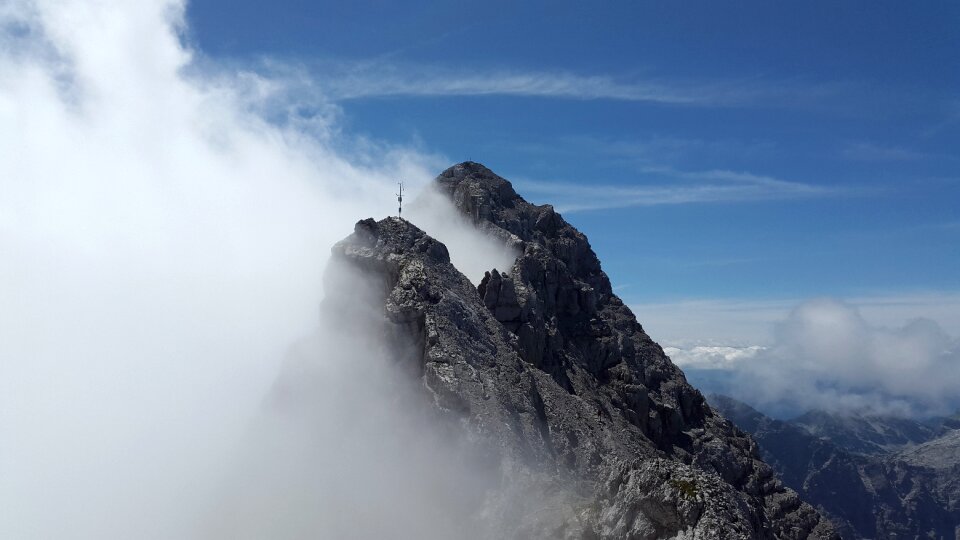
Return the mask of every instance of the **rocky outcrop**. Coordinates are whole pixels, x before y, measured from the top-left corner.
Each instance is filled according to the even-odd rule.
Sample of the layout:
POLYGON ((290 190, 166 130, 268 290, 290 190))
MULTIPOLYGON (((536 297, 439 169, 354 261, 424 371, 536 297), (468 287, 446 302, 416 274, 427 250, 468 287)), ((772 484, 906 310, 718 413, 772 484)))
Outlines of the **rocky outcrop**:
MULTIPOLYGON (((710 396, 710 402, 739 426, 752 434, 760 446, 761 454, 774 468, 785 484, 795 489, 821 512, 832 520, 844 538, 930 538, 952 540, 960 533, 960 431, 946 431, 943 436, 901 452, 869 455, 849 449, 876 448, 881 441, 888 445, 905 440, 902 429, 894 430, 890 427, 914 426, 912 421, 867 421, 859 416, 845 422, 831 417, 829 432, 839 436, 840 444, 828 437, 811 434, 808 430, 812 419, 823 415, 803 415, 801 424, 772 419, 742 403, 724 396, 710 396), (843 432, 842 425, 851 426, 851 431, 843 432)), ((907 433, 917 433, 912 427, 907 433)))
MULTIPOLYGON (((535 206, 522 199, 508 182, 481 165, 468 162, 450 168, 436 179, 437 186, 475 226, 516 249, 520 254, 512 268, 490 269, 477 288, 451 264, 446 247, 400 217, 358 222, 354 233, 333 248, 336 263, 374 274, 383 292, 382 315, 390 333, 412 343, 413 353, 400 358, 418 375, 435 411, 449 424, 465 431, 501 473, 503 491, 525 493, 524 497, 492 497, 482 512, 503 522, 499 537, 536 538, 796 538, 835 538, 831 524, 794 492, 784 487, 760 458, 755 441, 714 411, 644 330, 613 290, 586 238, 548 205, 535 206)), ((333 305, 348 306, 347 291, 331 291, 333 305)))

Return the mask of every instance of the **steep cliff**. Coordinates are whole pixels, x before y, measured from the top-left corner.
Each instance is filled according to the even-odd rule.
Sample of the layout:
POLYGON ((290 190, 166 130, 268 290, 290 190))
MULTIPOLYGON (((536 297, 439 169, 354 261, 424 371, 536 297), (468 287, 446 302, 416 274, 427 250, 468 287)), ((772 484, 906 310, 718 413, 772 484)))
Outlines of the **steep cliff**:
MULTIPOLYGON (((508 182, 481 165, 469 162, 446 169, 435 184, 477 228, 516 249, 519 255, 512 268, 491 269, 477 288, 452 265, 446 247, 404 219, 364 220, 333 251, 336 264, 373 275, 382 291, 384 333, 408 345, 399 361, 417 374, 434 410, 445 424, 463 432, 502 476, 498 486, 518 496, 498 496, 495 489, 480 513, 503 524, 497 534, 506 537, 575 538, 835 538, 832 526, 794 492, 784 487, 760 458, 753 440, 711 409, 615 294, 585 236, 565 221, 550 205, 535 206, 522 199, 508 182)), ((349 292, 332 290, 327 305, 349 310, 349 292)))

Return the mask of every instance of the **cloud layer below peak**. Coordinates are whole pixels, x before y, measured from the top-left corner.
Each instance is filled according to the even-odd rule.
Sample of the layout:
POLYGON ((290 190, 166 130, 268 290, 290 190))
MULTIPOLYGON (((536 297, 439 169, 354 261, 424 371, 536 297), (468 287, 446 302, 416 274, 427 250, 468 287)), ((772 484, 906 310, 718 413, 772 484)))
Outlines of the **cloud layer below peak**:
POLYGON ((834 299, 815 299, 800 304, 773 326, 773 341, 765 346, 693 346, 667 348, 668 352, 694 382, 706 391, 728 394, 773 414, 790 416, 810 409, 820 409, 838 412, 923 416, 953 413, 960 405, 960 341, 950 336, 934 320, 918 318, 894 327, 872 325, 866 321, 857 308, 834 299))

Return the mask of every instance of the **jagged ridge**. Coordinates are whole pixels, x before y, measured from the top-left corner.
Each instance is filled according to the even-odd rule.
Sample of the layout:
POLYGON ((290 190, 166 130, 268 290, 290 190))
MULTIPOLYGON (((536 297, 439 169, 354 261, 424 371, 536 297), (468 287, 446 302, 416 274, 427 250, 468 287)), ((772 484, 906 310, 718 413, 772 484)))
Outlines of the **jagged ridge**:
POLYGON ((386 292, 384 315, 416 341, 423 384, 440 412, 456 422, 466 422, 469 431, 492 448, 506 476, 535 490, 550 489, 555 495, 535 508, 514 505, 510 535, 523 537, 612 538, 664 538, 681 534, 691 538, 834 538, 831 524, 775 479, 770 468, 760 460, 753 440, 713 411, 614 293, 587 239, 549 206, 534 206, 518 196, 509 183, 481 165, 469 162, 449 168, 436 179, 437 186, 480 228, 521 252, 514 266, 503 273, 492 268, 477 289, 451 265, 445 247, 408 222, 398 218, 359 221, 355 233, 333 248, 335 256, 346 263, 380 273, 386 292))

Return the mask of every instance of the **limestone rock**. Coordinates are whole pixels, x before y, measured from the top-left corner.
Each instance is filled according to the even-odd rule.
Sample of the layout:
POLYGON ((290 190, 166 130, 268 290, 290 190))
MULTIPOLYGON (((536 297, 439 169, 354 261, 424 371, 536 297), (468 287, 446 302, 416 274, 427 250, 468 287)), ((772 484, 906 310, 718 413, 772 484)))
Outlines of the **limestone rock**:
POLYGON ((514 485, 540 495, 525 503, 492 497, 483 514, 503 520, 502 538, 632 538, 774 539, 837 538, 829 522, 778 481, 760 457, 754 440, 714 411, 645 331, 615 293, 587 239, 549 206, 535 206, 522 199, 509 183, 481 165, 468 162, 450 168, 436 179, 439 188, 482 230, 513 247, 521 254, 511 269, 491 269, 477 288, 451 264, 445 247, 412 224, 400 218, 359 221, 353 234, 333 248, 338 263, 378 274, 384 293, 383 317, 415 345, 415 353, 400 361, 411 362, 438 414, 490 449, 491 459, 514 485))

